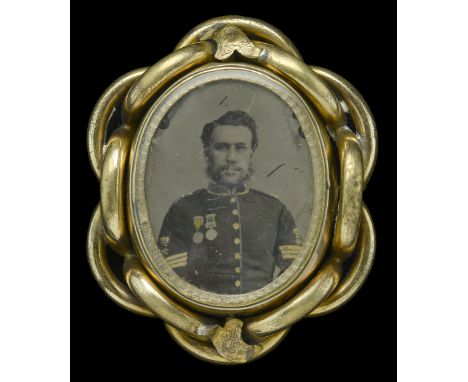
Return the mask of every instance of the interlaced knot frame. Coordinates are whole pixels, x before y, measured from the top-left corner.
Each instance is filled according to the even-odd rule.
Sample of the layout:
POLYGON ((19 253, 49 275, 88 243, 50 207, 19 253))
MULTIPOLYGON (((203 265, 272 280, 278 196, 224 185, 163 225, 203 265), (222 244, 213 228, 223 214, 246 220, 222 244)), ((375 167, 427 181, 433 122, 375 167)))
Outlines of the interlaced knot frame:
POLYGON ((190 31, 179 43, 174 51, 151 67, 134 70, 117 79, 102 95, 92 113, 88 130, 88 150, 92 167, 100 182, 101 200, 93 215, 89 229, 87 252, 92 273, 105 293, 119 305, 135 313, 162 319, 172 337, 183 347, 198 358, 220 364, 233 364, 251 361, 269 352, 283 339, 292 325, 301 319, 330 313, 350 300, 363 284, 372 266, 375 253, 375 230, 369 212, 362 200, 362 193, 372 173, 377 153, 377 134, 374 120, 366 103, 357 90, 343 78, 329 70, 305 64, 293 43, 277 29, 259 20, 236 16, 228 16, 209 20, 190 31), (126 185, 131 143, 145 108, 167 84, 204 64, 236 59, 236 57, 252 62, 280 75, 314 105, 326 127, 337 154, 333 160, 339 162, 339 172, 336 176, 338 204, 333 212, 334 220, 330 233, 331 238, 326 257, 309 282, 290 299, 278 306, 247 317, 228 316, 223 326, 202 312, 191 309, 174 300, 159 287, 136 255, 130 237, 132 230, 126 207, 126 185), (107 261, 106 246, 110 246, 124 258, 125 285, 114 275, 107 261), (124 122, 106 141, 108 122, 115 105, 122 105, 124 122), (349 271, 343 275, 342 264, 346 261, 352 262, 349 271), (354 122, 355 132, 347 126, 347 117, 354 122))

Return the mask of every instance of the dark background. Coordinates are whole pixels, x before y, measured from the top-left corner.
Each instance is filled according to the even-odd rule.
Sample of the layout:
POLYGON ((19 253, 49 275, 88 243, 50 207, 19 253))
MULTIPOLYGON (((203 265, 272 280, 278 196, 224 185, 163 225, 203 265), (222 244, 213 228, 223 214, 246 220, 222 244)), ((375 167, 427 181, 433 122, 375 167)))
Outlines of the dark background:
POLYGON ((131 371, 134 380, 140 377, 161 378, 161 372, 174 373, 172 378, 222 378, 227 374, 236 379, 256 373, 259 378, 274 378, 280 370, 298 378, 316 379, 324 371, 329 380, 352 379, 367 380, 396 379, 396 33, 396 4, 384 2, 371 6, 332 2, 328 5, 287 1, 283 3, 230 1, 187 3, 169 1, 163 7, 160 2, 132 1, 124 4, 99 2, 92 4, 74 0, 71 11, 71 143, 72 173, 71 314, 71 374, 74 381, 92 377, 108 380, 121 377, 131 371), (296 45, 307 63, 328 68, 348 79, 363 95, 374 114, 379 131, 379 152, 377 166, 364 194, 364 199, 372 214, 377 232, 377 252, 374 266, 364 287, 349 303, 333 313, 319 318, 305 319, 295 325, 280 346, 263 358, 250 364, 228 368, 199 361, 180 348, 169 336, 160 320, 145 318, 126 311, 107 298, 93 279, 86 260, 86 234, 92 212, 99 201, 99 185, 91 169, 87 155, 86 140, 87 123, 94 104, 109 84, 118 77, 133 69, 151 65, 169 53, 177 43, 192 27, 210 18, 230 14, 235 14, 262 19, 283 31, 296 45))

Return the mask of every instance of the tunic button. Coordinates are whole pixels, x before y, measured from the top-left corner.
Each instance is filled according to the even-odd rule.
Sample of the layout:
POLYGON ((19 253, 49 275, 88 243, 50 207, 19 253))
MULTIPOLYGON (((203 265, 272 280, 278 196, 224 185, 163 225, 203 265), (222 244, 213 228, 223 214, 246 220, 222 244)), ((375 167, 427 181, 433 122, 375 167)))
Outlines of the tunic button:
POLYGON ((238 211, 239 210, 235 209, 233 210, 232 211, 233 216, 234 215, 238 215, 238 211))
POLYGON ((234 229, 237 230, 240 228, 240 224, 238 223, 234 223, 233 226, 234 229))
POLYGON ((230 200, 231 203, 235 203, 236 202, 236 198, 234 197, 233 196, 230 200))
POLYGON ((240 252, 236 252, 235 254, 235 258, 236 260, 240 260, 241 259, 241 255, 240 252))
POLYGON ((240 239, 239 238, 235 238, 234 241, 234 242, 236 245, 240 244, 240 239))
POLYGON ((239 288, 241 284, 242 283, 238 280, 235 281, 235 286, 239 288))
POLYGON ((240 273, 240 267, 236 267, 235 270, 236 273, 240 273))

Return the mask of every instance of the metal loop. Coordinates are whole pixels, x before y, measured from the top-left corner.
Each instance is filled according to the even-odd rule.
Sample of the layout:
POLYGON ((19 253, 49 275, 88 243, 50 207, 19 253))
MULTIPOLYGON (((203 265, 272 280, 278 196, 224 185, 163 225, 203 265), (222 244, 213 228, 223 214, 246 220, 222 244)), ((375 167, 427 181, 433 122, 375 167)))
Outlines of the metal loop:
POLYGON ((338 284, 341 276, 341 266, 339 262, 331 261, 321 269, 318 273, 308 284, 304 289, 286 303, 272 311, 250 318, 245 321, 245 330, 247 338, 252 339, 256 339, 271 335, 289 327, 307 315, 312 310, 331 294, 338 284))
POLYGON ((375 122, 369 107, 364 99, 357 89, 345 79, 339 75, 327 69, 314 66, 310 66, 319 76, 333 87, 343 99, 347 105, 356 127, 357 131, 357 137, 360 144, 363 156, 364 170, 364 186, 367 184, 372 174, 376 162, 378 146, 377 139, 377 131, 375 122))
POLYGON ((214 333, 220 326, 203 316, 195 313, 185 308, 171 299, 155 285, 148 273, 136 258, 126 258, 124 266, 124 272, 127 283, 134 294, 157 316, 167 323, 189 335, 205 341, 210 341, 214 333))
POLYGON ((309 314, 308 317, 314 317, 330 313, 348 302, 359 290, 365 281, 372 267, 375 255, 376 245, 376 240, 375 229, 368 209, 363 202, 362 209, 362 219, 360 231, 358 248, 356 252, 356 257, 349 272, 337 287, 335 291, 320 305, 309 314))
POLYGON ((148 68, 140 68, 127 73, 116 80, 105 90, 96 104, 92 112, 88 125, 87 139, 88 153, 93 171, 99 181, 101 174, 104 147, 105 143, 107 124, 112 112, 116 106, 123 98, 134 81, 142 75, 148 68))
POLYGON ((302 60, 290 55, 283 50, 272 45, 257 41, 254 41, 255 46, 263 50, 256 62, 259 64, 287 78, 298 86, 316 107, 321 115, 327 123, 327 127, 333 137, 338 132, 337 129, 342 127, 344 123, 344 114, 338 98, 331 90, 324 80, 323 80, 306 64, 302 60))
POLYGON ((332 250, 334 257, 342 261, 344 260, 354 252, 359 232, 362 206, 363 180, 363 170, 362 155, 360 147, 356 137, 352 132, 346 129, 341 129, 336 138, 336 143, 338 148, 340 167, 340 182, 339 202, 334 234, 332 244, 332 250))
POLYGON ((138 118, 141 111, 148 102, 159 90, 173 79, 194 67, 199 66, 212 60, 215 53, 214 43, 204 41, 198 42, 174 51, 150 67, 131 87, 126 95, 123 103, 128 123, 133 125, 138 118))
POLYGON ((256 19, 239 16, 225 16, 211 19, 199 24, 190 31, 180 40, 175 49, 179 49, 199 41, 210 39, 222 28, 227 25, 233 25, 243 30, 249 37, 269 43, 278 47, 295 57, 302 60, 301 54, 289 38, 283 33, 272 25, 256 19))
POLYGON ((108 142, 104 156, 100 183, 101 205, 101 215, 105 234, 108 242, 119 254, 124 255, 131 253, 130 241, 126 224, 124 185, 127 162, 133 135, 128 126, 122 126, 114 131, 108 142))
POLYGON ((138 301, 127 287, 121 283, 111 270, 107 260, 106 248, 106 244, 103 238, 102 224, 99 204, 94 211, 88 232, 87 247, 87 255, 89 264, 94 277, 105 294, 120 306, 134 313, 151 317, 156 316, 138 301))

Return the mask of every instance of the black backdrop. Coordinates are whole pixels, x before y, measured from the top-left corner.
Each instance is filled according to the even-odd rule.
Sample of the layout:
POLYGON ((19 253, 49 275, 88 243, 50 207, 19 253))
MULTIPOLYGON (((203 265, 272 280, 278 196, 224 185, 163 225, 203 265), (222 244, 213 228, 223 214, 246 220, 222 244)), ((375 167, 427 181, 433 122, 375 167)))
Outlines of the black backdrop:
POLYGON ((72 380, 93 378, 120 379, 127 372, 132 372, 133 379, 144 377, 157 379, 162 377, 161 372, 174 372, 176 377, 222 378, 228 374, 234 378, 248 377, 253 373, 262 378, 273 378, 283 372, 290 373, 297 378, 315 379, 325 371, 330 380, 344 378, 367 380, 396 379, 396 101, 396 6, 388 1, 369 7, 353 1, 344 6, 332 1, 329 5, 284 1, 284 8, 279 3, 231 1, 188 3, 170 1, 164 6, 160 2, 96 3, 92 4, 74 0, 71 9, 71 141, 72 174, 71 311, 71 366, 72 380), (85 251, 87 229, 92 212, 99 200, 99 186, 89 164, 86 148, 86 130, 89 116, 98 97, 113 80, 132 69, 150 65, 169 53, 184 34, 199 23, 211 17, 233 14, 259 18, 279 28, 297 45, 307 63, 328 68, 348 79, 365 97, 373 112, 379 130, 379 154, 376 169, 364 194, 364 199, 372 213, 377 232, 377 252, 374 267, 364 287, 349 303, 334 313, 318 318, 304 320, 296 324, 279 347, 265 357, 250 364, 228 368, 201 362, 184 351, 170 338, 161 321, 138 316, 119 307, 106 297, 92 277, 87 264, 85 251))

